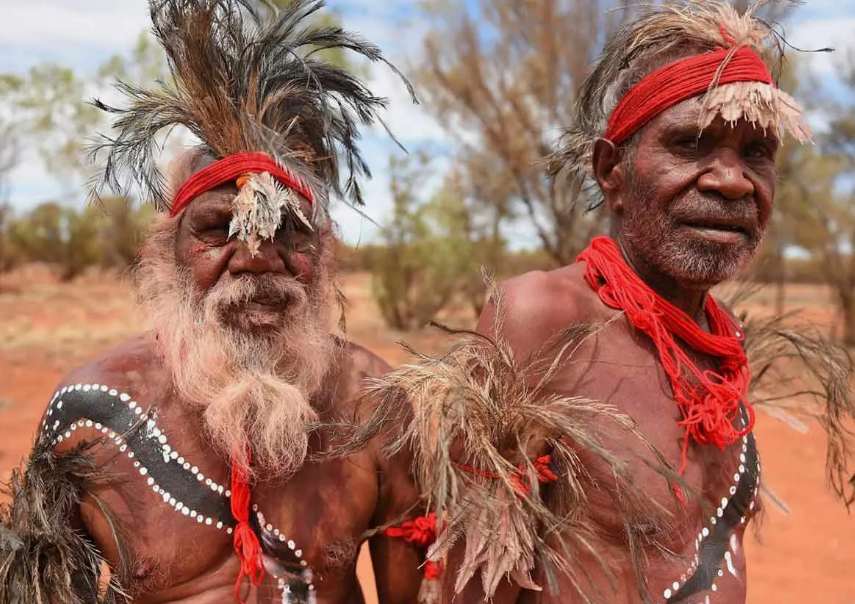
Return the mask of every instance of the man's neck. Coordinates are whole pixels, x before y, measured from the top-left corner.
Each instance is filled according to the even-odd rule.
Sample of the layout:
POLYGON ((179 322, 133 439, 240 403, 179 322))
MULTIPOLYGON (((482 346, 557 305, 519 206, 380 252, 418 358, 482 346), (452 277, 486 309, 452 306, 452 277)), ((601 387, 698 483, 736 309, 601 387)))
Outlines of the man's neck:
POLYGON ((708 291, 706 288, 687 288, 675 280, 652 269, 643 262, 636 261, 628 251, 619 238, 615 238, 622 255, 630 268, 649 287, 658 295, 687 314, 691 318, 701 325, 705 325, 704 305, 708 291))

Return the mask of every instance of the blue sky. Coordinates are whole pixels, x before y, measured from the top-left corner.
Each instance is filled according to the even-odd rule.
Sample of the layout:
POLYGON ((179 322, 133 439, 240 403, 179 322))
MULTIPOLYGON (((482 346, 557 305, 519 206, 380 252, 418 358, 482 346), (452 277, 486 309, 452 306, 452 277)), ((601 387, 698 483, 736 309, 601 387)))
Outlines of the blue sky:
MULTIPOLYGON (((84 73, 90 71, 114 54, 127 52, 133 45, 140 31, 148 28, 147 1, 140 0, 0 0, 0 73, 23 72, 41 61, 55 61, 84 73)), ((382 47, 394 62, 404 69, 418 59, 422 29, 417 16, 417 0, 328 0, 329 5, 341 11, 346 27, 359 32, 382 47)), ((806 59, 823 84, 833 91, 833 65, 843 50, 855 50, 855 0, 807 0, 786 28, 790 43, 802 48, 837 47, 837 57, 825 54, 808 55, 806 59)), ((394 133, 409 148, 425 143, 443 145, 448 139, 441 127, 423 108, 410 104, 404 89, 387 70, 379 69, 372 73, 372 90, 390 98, 390 109, 384 117, 394 133)), ((12 175, 10 200, 17 209, 24 210, 48 199, 59 199, 68 203, 82 204, 85 196, 81 183, 60 183, 50 177, 33 149, 25 149, 21 164, 12 175)), ((388 161, 395 148, 378 129, 366 133, 364 151, 375 175, 367 184, 368 213, 375 221, 382 222, 391 205, 388 189, 388 161)), ((341 206, 334 212, 343 236, 350 243, 372 239, 376 227, 351 210, 341 206)), ((517 238, 526 239, 525 232, 519 232, 517 238)))

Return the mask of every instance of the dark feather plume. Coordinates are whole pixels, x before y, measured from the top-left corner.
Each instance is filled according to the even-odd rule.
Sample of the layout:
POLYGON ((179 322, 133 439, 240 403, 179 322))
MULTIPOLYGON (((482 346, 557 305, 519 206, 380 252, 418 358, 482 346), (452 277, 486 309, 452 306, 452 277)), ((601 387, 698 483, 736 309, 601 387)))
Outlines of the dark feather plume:
POLYGON ((173 83, 149 90, 119 82, 119 88, 131 103, 123 109, 95 101, 97 107, 116 115, 114 138, 103 137, 92 149, 92 155, 107 151, 104 167, 92 190, 96 197, 105 187, 124 194, 133 182, 164 212, 170 203, 163 178, 156 164, 159 148, 156 136, 177 126, 183 126, 203 141, 206 151, 217 158, 241 152, 265 152, 306 181, 325 207, 329 192, 346 197, 355 204, 364 204, 358 180, 371 175, 358 147, 359 127, 383 122, 377 113, 387 105, 387 99, 375 96, 357 76, 317 55, 320 50, 342 49, 388 66, 400 77, 416 103, 411 84, 383 56, 379 48, 342 28, 312 26, 311 19, 325 4, 323 0, 294 0, 284 9, 260 8, 252 0, 149 0, 154 35, 165 50, 173 83))
MULTIPOLYGON (((50 438, 42 437, 35 447, 27 463, 26 473, 15 470, 6 491, 12 502, 0 507, 0 602, 7 604, 115 604, 129 600, 117 581, 124 572, 122 568, 114 569, 108 581, 102 582, 103 559, 95 546, 80 529, 73 526, 70 521, 79 507, 82 495, 105 476, 88 453, 91 445, 84 443, 71 452, 58 455, 53 452, 50 438)), ((114 535, 118 547, 119 539, 114 535)))

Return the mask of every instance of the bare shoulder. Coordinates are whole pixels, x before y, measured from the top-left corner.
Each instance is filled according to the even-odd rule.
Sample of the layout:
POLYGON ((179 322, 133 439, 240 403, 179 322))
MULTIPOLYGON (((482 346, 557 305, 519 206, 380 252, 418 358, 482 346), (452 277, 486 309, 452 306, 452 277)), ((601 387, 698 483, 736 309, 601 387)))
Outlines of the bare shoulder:
POLYGON ((380 357, 364 347, 354 343, 342 340, 337 359, 338 365, 333 397, 334 407, 339 411, 351 411, 355 405, 365 412, 366 407, 364 403, 368 402, 363 395, 371 379, 379 377, 390 371, 391 367, 380 357))
POLYGON ((378 377, 388 372, 391 368, 389 364, 379 356, 366 348, 360 345, 350 342, 346 342, 346 349, 345 351, 346 361, 349 371, 355 379, 361 379, 373 377, 378 377))
POLYGON ((132 392, 136 395, 148 394, 161 383, 165 375, 165 369, 159 359, 156 337, 152 334, 144 334, 126 341, 94 358, 85 364, 71 371, 62 381, 60 387, 79 384, 97 384, 132 392))
POLYGON ((500 282, 478 321, 477 332, 495 337, 497 328, 501 331, 501 335, 517 352, 534 350, 562 330, 575 324, 596 319, 601 312, 602 305, 583 279, 584 267, 576 264, 549 271, 534 271, 500 282))

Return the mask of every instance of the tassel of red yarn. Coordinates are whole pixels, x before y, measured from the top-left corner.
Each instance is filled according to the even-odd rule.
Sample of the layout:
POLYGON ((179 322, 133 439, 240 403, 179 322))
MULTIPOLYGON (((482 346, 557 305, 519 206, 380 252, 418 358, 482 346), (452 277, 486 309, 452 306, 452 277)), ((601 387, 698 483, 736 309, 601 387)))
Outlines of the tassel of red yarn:
POLYGON ((705 309, 712 333, 705 332, 687 314, 659 296, 638 277, 627 264, 614 241, 607 237, 596 237, 577 260, 587 262, 585 278, 607 306, 624 311, 630 323, 648 335, 655 345, 662 365, 670 381, 675 399, 683 418, 678 424, 686 429, 679 473, 685 472, 690 439, 701 445, 714 445, 721 449, 750 432, 754 424, 754 411, 746 399, 750 374, 742 342, 745 336, 737 328, 735 322, 722 310, 711 296, 706 296, 705 309), (677 344, 674 338, 679 338, 694 350, 720 359, 718 371, 701 371, 677 344), (741 401, 745 406, 749 420, 742 430, 735 427, 741 401))
MULTIPOLYGON (((436 514, 432 512, 424 516, 420 516, 405 522, 398 526, 385 529, 384 534, 390 538, 399 538, 419 548, 427 548, 436 541, 437 533, 437 523, 436 514)), ((442 573, 441 563, 428 560, 424 566, 424 576, 426 580, 436 580, 440 578, 442 573)))
MULTIPOLYGON (((240 589, 245 577, 249 577, 251 584, 257 587, 261 582, 265 573, 260 542, 249 521, 251 492, 245 467, 237 463, 233 459, 231 470, 231 512, 238 524, 234 529, 234 548, 240 562, 240 572, 235 585, 235 595, 240 603, 245 604, 240 595, 240 589)), ((250 464, 251 454, 247 451, 246 464, 250 464)))

